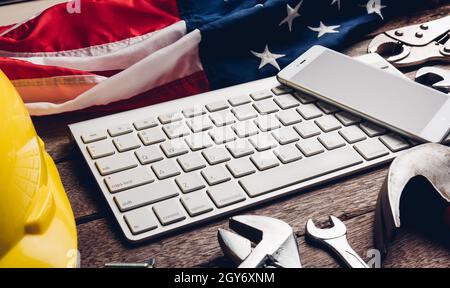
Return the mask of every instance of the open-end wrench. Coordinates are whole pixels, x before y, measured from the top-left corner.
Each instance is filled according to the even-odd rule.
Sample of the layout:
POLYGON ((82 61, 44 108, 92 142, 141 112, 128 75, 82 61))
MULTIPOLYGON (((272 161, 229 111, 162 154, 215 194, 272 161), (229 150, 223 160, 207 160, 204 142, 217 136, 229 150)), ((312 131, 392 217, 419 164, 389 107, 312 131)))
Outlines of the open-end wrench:
POLYGON ((370 268, 359 256, 351 247, 348 242, 346 237, 347 231, 345 224, 337 218, 333 216, 330 216, 330 220, 334 226, 327 229, 321 229, 316 227, 311 219, 308 220, 306 226, 306 233, 307 239, 314 241, 327 246, 333 250, 350 268, 370 268))
POLYGON ((432 87, 445 93, 450 93, 450 70, 434 67, 423 67, 416 72, 415 78, 416 82, 418 82, 432 87))
POLYGON ((280 220, 270 217, 250 215, 236 216, 229 219, 229 226, 235 233, 223 229, 219 229, 218 234, 218 239, 224 254, 228 256, 242 268, 282 267, 289 268, 301 268, 299 253, 295 235, 290 225, 280 220), (252 248, 252 243, 257 246, 252 248))

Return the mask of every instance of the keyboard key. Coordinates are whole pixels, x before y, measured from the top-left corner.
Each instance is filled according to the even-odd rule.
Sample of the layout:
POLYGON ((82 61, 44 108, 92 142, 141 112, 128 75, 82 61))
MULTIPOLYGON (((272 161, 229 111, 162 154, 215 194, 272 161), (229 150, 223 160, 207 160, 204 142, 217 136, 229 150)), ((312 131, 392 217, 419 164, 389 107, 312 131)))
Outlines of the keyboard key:
POLYGON ((113 139, 113 142, 119 152, 123 152, 139 148, 141 146, 134 134, 130 134, 128 135, 124 135, 113 139))
POLYGON ((118 154, 99 159, 95 163, 99 173, 103 176, 118 172, 136 167, 138 165, 135 159, 132 154, 126 153, 118 154))
POLYGON ((276 149, 274 149, 274 153, 283 164, 286 164, 295 161, 299 160, 302 158, 302 154, 300 152, 293 143, 292 145, 281 146, 276 149))
POLYGON ((202 115, 206 113, 206 111, 202 108, 204 107, 192 107, 182 110, 183 115, 187 118, 190 118, 202 115))
POLYGON ((139 149, 134 152, 139 161, 142 165, 144 165, 162 160, 163 160, 164 156, 160 148, 156 146, 150 146, 146 147, 143 147, 139 149))
POLYGON ((386 133, 386 129, 370 122, 366 122, 361 124, 360 123, 360 128, 370 137, 378 136, 383 134, 386 133))
POLYGON ((164 153, 168 158, 173 157, 181 155, 186 153, 189 151, 185 144, 183 140, 179 139, 175 139, 175 140, 168 141, 161 144, 160 146, 164 153))
POLYGON ((339 131, 340 135, 349 143, 351 144, 367 139, 367 136, 362 131, 359 127, 354 125, 354 126, 345 127, 339 131))
POLYGON ((111 137, 113 137, 129 133, 130 133, 134 130, 127 124, 122 124, 124 125, 120 125, 113 127, 112 127, 108 129, 108 133, 109 133, 111 137))
POLYGON ((207 196, 207 195, 202 192, 198 192, 196 193, 192 193, 188 195, 181 197, 181 202, 191 217, 192 217, 203 214, 209 212, 213 210, 213 207, 211 201, 207 196))
POLYGON ((294 91, 294 96, 303 104, 308 104, 312 103, 316 101, 316 98, 315 98, 300 91, 296 91, 295 93, 294 91))
POLYGON ((380 137, 380 141, 384 143, 392 152, 396 152, 410 147, 410 144, 403 138, 399 135, 395 134, 387 134, 389 135, 384 135, 380 137))
POLYGON ((254 122, 258 127, 261 131, 265 132, 277 129, 281 127, 281 125, 280 123, 274 115, 264 115, 254 120, 254 122))
POLYGON ((268 152, 259 153, 254 155, 250 157, 251 161, 253 162, 257 169, 261 171, 269 169, 275 167, 279 165, 277 158, 271 151, 266 151, 268 152))
POLYGON ((250 103, 251 101, 250 97, 246 95, 240 95, 242 96, 237 96, 230 99, 228 101, 231 105, 235 107, 235 106, 239 106, 241 105, 250 103))
POLYGON ((262 90, 260 91, 254 92, 250 94, 250 98, 251 96, 253 100, 257 101, 265 99, 272 97, 272 94, 270 90, 262 90))
POLYGON ((272 92, 276 95, 280 95, 293 92, 293 89, 287 86, 283 85, 279 85, 271 89, 272 92))
POLYGON ((185 219, 186 217, 182 210, 182 208, 177 200, 172 199, 154 205, 153 210, 162 225, 167 225, 181 221, 185 219))
POLYGON ((296 107, 299 106, 299 101, 293 96, 289 94, 287 94, 275 98, 274 100, 277 105, 283 110, 296 107))
POLYGON ((154 215, 150 207, 142 207, 144 208, 137 209, 129 212, 124 215, 124 218, 132 233, 136 235, 145 232, 155 229, 159 226, 158 225, 154 215))
POLYGON ((294 142, 295 142, 301 139, 300 138, 298 134, 290 127, 284 127, 282 128, 277 130, 273 132, 272 131, 272 135, 279 143, 279 144, 283 145, 294 142))
POLYGON ((153 182, 155 179, 151 170, 147 167, 139 167, 137 168, 128 170, 111 175, 107 176, 104 180, 106 185, 111 193, 114 193, 132 188, 153 182))
POLYGON ((185 138, 185 141, 192 151, 195 151, 210 147, 214 144, 213 143, 210 137, 205 133, 196 133, 185 138))
POLYGON ((326 115, 324 116, 319 118, 315 120, 315 123, 320 127, 322 131, 327 132, 329 132, 338 129, 342 127, 339 121, 332 115, 326 115))
POLYGON ((148 118, 134 122, 134 124, 133 124, 136 130, 141 130, 151 128, 158 126, 158 123, 155 118, 151 117, 152 118, 148 118))
POLYGON ((206 160, 210 165, 214 165, 220 163, 228 161, 231 159, 229 154, 227 150, 223 148, 219 147, 213 147, 203 151, 202 153, 206 160))
POLYGON ((141 186, 115 194, 114 199, 118 207, 122 212, 134 209, 143 206, 151 204, 167 199, 174 197, 179 195, 179 189, 173 181, 159 181, 157 182, 141 186))
POLYGON ((239 106, 231 109, 231 111, 235 116, 238 120, 242 121, 257 117, 258 115, 254 108, 250 105, 242 105, 244 106, 239 106))
POLYGON ((231 153, 234 158, 239 158, 245 156, 250 155, 254 153, 254 151, 249 143, 245 140, 237 140, 226 145, 226 147, 230 153, 231 153))
POLYGON ((214 124, 215 126, 219 127, 232 124, 236 122, 236 120, 232 113, 227 110, 228 111, 223 111, 210 114, 209 116, 211 120, 214 124))
POLYGON ((112 155, 115 153, 114 147, 110 141, 108 140, 102 140, 104 141, 100 141, 92 143, 86 146, 87 149, 92 159, 96 159, 112 155))
POLYGON ((185 136, 190 134, 190 131, 186 125, 180 121, 181 122, 172 123, 165 125, 162 127, 163 131, 164 131, 169 139, 179 138, 180 137, 185 136))
POLYGON ((335 115, 338 120, 345 126, 349 126, 361 122, 361 118, 358 117, 354 115, 344 111, 340 112, 335 114, 335 115))
POLYGON ((86 144, 101 140, 103 140, 107 138, 107 136, 106 132, 102 131, 93 131, 82 135, 81 137, 82 141, 86 144))
POLYGON ((259 113, 263 115, 272 113, 280 111, 277 105, 270 99, 268 99, 266 100, 259 101, 254 103, 253 106, 258 112, 259 113))
POLYGON ((248 158, 239 158, 241 159, 236 159, 226 164, 226 166, 233 176, 236 178, 242 177, 253 173, 256 171, 254 167, 248 158))
POLYGON ((212 166, 204 169, 201 173, 209 185, 215 185, 224 182, 229 181, 231 178, 229 173, 221 166, 212 166))
POLYGON ((255 197, 264 194, 308 180, 362 163, 361 157, 351 147, 344 147, 311 158, 307 158, 284 165, 259 173, 248 176, 238 181, 250 197, 255 197), (266 179, 272 179, 269 181, 266 179))
POLYGON ((225 207, 245 200, 246 198, 244 193, 241 187, 237 183, 233 182, 230 182, 208 188, 207 192, 210 197, 213 201, 215 205, 219 208, 225 207))
POLYGON ((260 132, 259 131, 256 125, 251 121, 245 121, 243 122, 239 122, 237 123, 232 127, 235 132, 238 136, 238 137, 242 138, 258 134, 260 132))
POLYGON ((170 112, 172 113, 168 113, 158 116, 159 121, 163 124, 167 124, 173 122, 179 121, 183 119, 182 115, 180 113, 176 112, 170 112))
POLYGON ((166 137, 162 131, 158 128, 149 128, 151 129, 144 130, 139 132, 138 135, 144 145, 149 145, 158 143, 162 142, 166 140, 166 137))
POLYGON ((387 155, 389 154, 389 150, 377 139, 369 139, 369 140, 355 144, 354 147, 366 160, 370 160, 387 155))
POLYGON ((152 168, 157 178, 161 180, 164 179, 179 175, 181 173, 179 169, 174 160, 170 159, 167 159, 156 163, 152 165, 152 168))
POLYGON ((302 119, 300 115, 295 109, 291 109, 291 110, 282 111, 276 114, 276 116, 284 126, 286 126, 298 123, 302 121, 302 119))
POLYGON ((188 193, 201 189, 205 188, 205 185, 203 180, 196 171, 195 172, 189 173, 181 175, 175 178, 175 180, 177 184, 183 193, 188 193))
POLYGON ((226 101, 215 101, 217 102, 210 103, 206 105, 206 109, 207 108, 209 112, 214 112, 226 109, 229 107, 226 101))
POLYGON ((333 105, 322 101, 318 101, 317 104, 318 107, 326 114, 330 114, 335 113, 339 111, 339 110, 340 109, 333 105))
POLYGON ((222 128, 214 129, 215 130, 209 132, 209 134, 216 144, 221 144, 233 141, 238 138, 237 137, 236 135, 230 127, 220 127, 222 128))
POLYGON ((324 149, 322 145, 315 139, 307 139, 302 141, 301 141, 296 144, 299 149, 301 150, 304 155, 308 157, 324 152, 324 149))
POLYGON ((265 134, 259 134, 250 138, 249 140, 252 145, 254 146, 257 151, 262 151, 270 149, 277 146, 277 143, 273 137, 268 133, 263 133, 265 134))
POLYGON ((177 160, 181 167, 185 172, 189 172, 192 171, 206 167, 206 164, 203 158, 197 153, 191 153, 180 156, 177 160))
POLYGON ((330 150, 335 149, 341 147, 345 145, 345 141, 342 138, 338 133, 327 133, 329 134, 324 134, 318 137, 319 141, 324 145, 326 149, 330 150))
POLYGON ((191 130, 191 131, 195 133, 208 130, 212 128, 213 126, 211 121, 208 117, 204 116, 200 117, 196 117, 187 121, 187 124, 191 130))
POLYGON ((319 117, 323 115, 321 111, 313 104, 305 104, 307 105, 303 105, 296 109, 301 114, 303 118, 307 120, 319 117))
POLYGON ((303 138, 307 138, 315 136, 320 134, 321 132, 319 128, 317 126, 313 121, 305 121, 294 126, 295 131, 303 138))

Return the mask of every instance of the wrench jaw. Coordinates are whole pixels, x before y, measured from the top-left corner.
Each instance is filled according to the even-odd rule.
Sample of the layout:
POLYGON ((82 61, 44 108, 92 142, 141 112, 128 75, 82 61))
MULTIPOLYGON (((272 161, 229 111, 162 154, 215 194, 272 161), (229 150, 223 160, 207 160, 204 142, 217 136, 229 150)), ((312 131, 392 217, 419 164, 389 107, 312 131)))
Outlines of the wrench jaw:
POLYGON ((423 67, 417 71, 415 78, 416 81, 427 86, 431 86, 436 89, 446 93, 450 93, 450 71, 434 67, 423 67))
POLYGON ((368 50, 369 53, 377 53, 395 66, 397 62, 406 58, 410 54, 411 50, 410 46, 405 45, 401 42, 390 37, 383 33, 378 35, 369 43, 368 50))
POLYGON ((285 267, 300 268, 301 266, 296 238, 291 227, 283 221, 268 217, 260 216, 238 216, 230 218, 229 226, 235 233, 220 229, 218 233, 219 242, 225 255, 229 256, 241 268, 274 267, 285 267), (252 250, 252 243, 257 244, 252 250))
POLYGON ((229 258, 237 265, 243 262, 248 256, 251 252, 252 248, 251 245, 251 241, 239 235, 229 231, 222 229, 218 229, 218 238, 219 244, 221 248, 225 255, 229 258))
POLYGON ((306 233, 308 237, 312 240, 319 241, 336 238, 346 235, 347 231, 345 224, 340 220, 336 217, 332 216, 328 216, 333 226, 331 228, 323 229, 316 227, 312 219, 308 219, 306 226, 306 233))

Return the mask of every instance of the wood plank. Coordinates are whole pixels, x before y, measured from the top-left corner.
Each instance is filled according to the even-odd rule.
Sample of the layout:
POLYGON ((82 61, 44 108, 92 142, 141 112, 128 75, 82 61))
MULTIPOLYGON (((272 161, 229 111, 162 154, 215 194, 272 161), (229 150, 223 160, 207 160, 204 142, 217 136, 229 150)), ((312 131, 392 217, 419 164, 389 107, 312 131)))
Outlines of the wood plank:
POLYGON ((105 210, 105 201, 102 197, 101 192, 98 190, 97 185, 89 171, 85 168, 81 162, 81 159, 73 159, 73 161, 67 161, 56 164, 67 195, 71 204, 72 209, 76 220, 94 214, 99 214, 103 215, 105 210))
MULTIPOLYGON (((137 247, 130 247, 120 241, 115 233, 110 229, 108 221, 102 219, 79 225, 79 247, 81 255, 81 267, 102 267, 106 262, 115 261, 142 262, 151 257, 156 257, 159 267, 233 267, 233 263, 223 256, 217 241, 216 234, 218 228, 227 228, 225 220, 176 236, 160 240, 153 243, 137 247)), ((447 248, 444 244, 428 239, 422 235, 409 231, 402 231, 392 244, 388 256, 384 262, 384 267, 450 267, 450 255, 447 248)), ((372 258, 367 256, 368 250, 373 249, 373 211, 344 221, 348 230, 348 242, 366 262, 372 258)), ((302 264, 305 268, 318 267, 341 267, 340 263, 332 255, 318 247, 306 243, 304 234, 300 231, 298 241, 302 264)), ((306 218, 300 218, 290 223, 299 228, 305 225, 306 218)))

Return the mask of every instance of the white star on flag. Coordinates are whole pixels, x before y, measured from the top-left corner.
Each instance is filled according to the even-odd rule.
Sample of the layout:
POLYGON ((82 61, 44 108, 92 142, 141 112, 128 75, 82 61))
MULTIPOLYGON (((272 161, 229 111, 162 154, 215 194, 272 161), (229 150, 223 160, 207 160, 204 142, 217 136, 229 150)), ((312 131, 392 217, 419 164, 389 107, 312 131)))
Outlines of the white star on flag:
POLYGON ((280 27, 282 25, 287 22, 290 33, 292 30, 292 26, 294 19, 300 16, 300 15, 298 12, 299 9, 303 2, 303 0, 301 0, 293 9, 288 3, 287 6, 287 17, 282 20, 279 24, 280 27))
POLYGON ((377 14, 384 20, 383 16, 381 12, 381 9, 388 7, 384 5, 381 5, 381 0, 369 0, 367 4, 366 5, 367 13, 370 14, 375 13, 377 14))
POLYGON ((342 0, 332 0, 332 3, 329 5, 331 6, 335 4, 336 3, 337 3, 338 9, 339 11, 341 6, 341 5, 340 1, 342 0))
POLYGON ((260 66, 259 64, 259 69, 263 68, 265 65, 269 64, 276 68, 278 70, 280 70, 280 67, 276 60, 277 59, 285 56, 287 55, 281 54, 275 54, 270 52, 268 48, 268 45, 266 45, 265 48, 265 50, 261 53, 250 51, 253 55, 261 59, 260 66))
POLYGON ((340 27, 340 25, 328 26, 326 26, 321 20, 320 23, 319 27, 314 27, 308 26, 309 29, 313 31, 318 32, 318 38, 328 33, 338 33, 340 32, 334 29, 336 29, 340 27))

